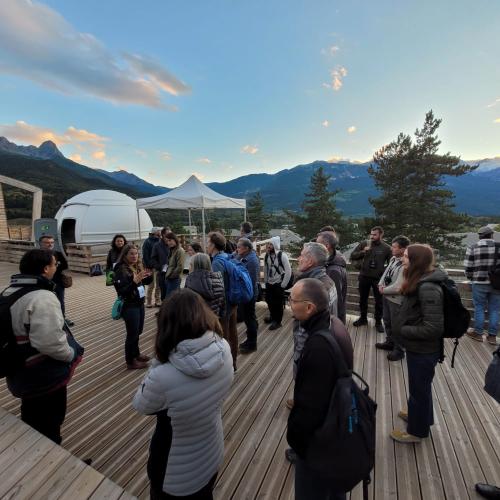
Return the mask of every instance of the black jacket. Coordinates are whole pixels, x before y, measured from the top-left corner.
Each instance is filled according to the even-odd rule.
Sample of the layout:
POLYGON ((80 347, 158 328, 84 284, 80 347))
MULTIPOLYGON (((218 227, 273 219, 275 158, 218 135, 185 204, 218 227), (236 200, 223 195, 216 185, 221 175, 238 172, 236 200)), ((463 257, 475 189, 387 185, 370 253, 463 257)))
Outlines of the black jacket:
POLYGON ((294 406, 290 413, 288 420, 287 440, 290 445, 303 460, 310 441, 315 431, 322 425, 327 414, 332 392, 337 380, 341 374, 339 368, 332 363, 329 342, 321 336, 315 334, 320 331, 328 331, 330 327, 330 316, 328 311, 322 311, 301 324, 308 335, 298 366, 294 391, 294 406))
POLYGON ((154 245, 160 241, 159 237, 149 236, 144 242, 142 248, 142 260, 146 268, 150 269, 154 268, 154 264, 151 257, 154 245))
POLYGON ((118 296, 122 298, 125 305, 143 305, 145 297, 139 297, 138 287, 151 284, 154 277, 150 276, 144 279, 141 284, 136 284, 133 279, 133 274, 125 263, 122 262, 116 265, 114 271, 114 285, 118 296))
POLYGON ((66 259, 64 255, 59 251, 54 251, 54 255, 58 264, 57 268, 52 280, 58 287, 62 287, 62 272, 68 269, 68 264, 66 259))
POLYGON ((404 296, 402 304, 394 318, 392 320, 392 336, 396 342, 406 348, 409 352, 428 354, 440 351, 444 327, 443 294, 440 284, 447 276, 446 272, 441 269, 437 269, 421 278, 416 293, 404 296))
POLYGON ((117 262, 119 257, 122 251, 114 248, 111 248, 108 253, 106 265, 106 270, 113 270, 113 265, 117 262))
POLYGON ((165 244, 163 240, 160 239, 157 243, 153 246, 151 256, 151 263, 154 269, 161 271, 164 265, 168 264, 169 259, 170 255, 170 248, 165 244))
POLYGON ((201 295, 202 297, 214 313, 219 317, 223 317, 225 310, 225 293, 223 277, 221 273, 205 270, 197 270, 192 272, 186 277, 185 288, 191 289, 201 295))
POLYGON ((337 307, 338 317, 345 325, 346 319, 346 309, 347 289, 348 285, 347 278, 346 261, 342 254, 336 251, 329 256, 326 265, 326 273, 333 281, 336 287, 338 299, 337 307))
POLYGON ((372 243, 371 248, 365 252, 361 252, 367 245, 367 241, 364 241, 358 244, 351 254, 351 260, 357 262, 357 265, 360 270, 360 275, 370 278, 379 279, 383 273, 386 265, 392 256, 391 246, 381 240, 377 243, 372 243))

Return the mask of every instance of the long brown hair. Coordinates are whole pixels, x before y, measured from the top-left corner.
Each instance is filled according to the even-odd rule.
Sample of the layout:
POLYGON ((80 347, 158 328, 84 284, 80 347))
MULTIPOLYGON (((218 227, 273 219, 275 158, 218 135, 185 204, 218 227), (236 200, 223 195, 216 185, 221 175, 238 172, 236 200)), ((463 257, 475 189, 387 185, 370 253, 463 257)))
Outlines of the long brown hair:
POLYGON ((138 247, 133 243, 127 243, 123 247, 117 262, 117 264, 121 264, 125 266, 131 273, 136 272, 141 272, 143 269, 142 261, 139 255, 136 267, 135 268, 131 266, 126 258, 128 254, 132 249, 136 249, 139 253, 138 247))
POLYGON ((185 288, 170 294, 162 304, 158 318, 158 327, 155 345, 156 358, 162 363, 167 363, 171 352, 175 350, 178 344, 183 340, 199 338, 207 331, 212 331, 218 334, 222 337, 222 329, 217 317, 206 304, 202 297, 195 292, 187 288, 185 288))
POLYGON ((406 295, 414 293, 421 278, 433 270, 434 260, 434 254, 432 249, 429 245, 423 244, 412 244, 407 247, 406 251, 408 255, 409 265, 405 268, 403 273, 404 279, 401 289, 401 294, 406 295))

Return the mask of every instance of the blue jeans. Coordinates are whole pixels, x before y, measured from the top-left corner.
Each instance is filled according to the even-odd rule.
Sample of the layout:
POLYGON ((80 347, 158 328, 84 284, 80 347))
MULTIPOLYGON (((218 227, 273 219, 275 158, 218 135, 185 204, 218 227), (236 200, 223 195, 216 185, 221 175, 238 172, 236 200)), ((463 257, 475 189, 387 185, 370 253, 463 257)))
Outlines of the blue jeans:
POLYGON ((180 278, 176 278, 170 279, 170 278, 165 280, 165 299, 171 293, 180 288, 181 280, 180 278))
POLYGON ((431 425, 434 423, 433 413, 432 384, 435 372, 435 367, 440 356, 439 352, 427 354, 416 353, 407 351, 408 384, 409 386, 408 411, 408 419, 407 432, 415 436, 422 438, 428 437, 431 425))
POLYGON ((472 292, 474 307, 474 329, 477 333, 482 334, 485 317, 485 310, 488 309, 488 319, 489 323, 488 328, 488 335, 496 336, 498 331, 500 308, 500 291, 496 291, 488 284, 472 283, 472 292))
POLYGON ((295 500, 346 500, 346 493, 336 492, 333 484, 322 478, 309 468, 304 460, 297 458, 295 465, 295 500))

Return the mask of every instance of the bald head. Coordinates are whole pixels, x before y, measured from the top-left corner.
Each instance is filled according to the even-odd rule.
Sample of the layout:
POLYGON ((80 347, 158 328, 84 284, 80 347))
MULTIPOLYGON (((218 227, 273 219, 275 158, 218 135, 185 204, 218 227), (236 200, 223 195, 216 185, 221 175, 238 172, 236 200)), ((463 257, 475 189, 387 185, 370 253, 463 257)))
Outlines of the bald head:
POLYGON ((292 290, 294 290, 297 299, 310 302, 315 306, 316 312, 320 312, 329 308, 329 297, 325 285, 320 280, 313 278, 306 278, 298 281, 294 286, 292 290))

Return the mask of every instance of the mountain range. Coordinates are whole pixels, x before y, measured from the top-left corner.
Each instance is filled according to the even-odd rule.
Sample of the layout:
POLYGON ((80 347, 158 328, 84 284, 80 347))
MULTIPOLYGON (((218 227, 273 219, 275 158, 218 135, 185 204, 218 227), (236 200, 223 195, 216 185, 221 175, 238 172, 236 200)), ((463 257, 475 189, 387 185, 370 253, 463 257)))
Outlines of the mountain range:
MULTIPOLYGON (((122 170, 113 172, 90 168, 67 159, 52 141, 47 141, 38 146, 19 146, 0 136, 0 174, 12 177, 37 185, 44 190, 44 216, 53 216, 61 204, 70 197, 82 191, 93 189, 108 189, 120 191, 135 198, 152 196, 166 192, 172 188, 152 185, 134 174, 122 170)), ((226 182, 206 184, 223 195, 240 198, 248 198, 260 191, 267 210, 299 209, 311 175, 321 165, 327 174, 331 175, 330 188, 341 190, 336 198, 339 209, 349 216, 363 216, 373 212, 368 198, 378 195, 367 169, 370 163, 315 161, 309 164, 301 165, 272 174, 264 173, 245 175, 226 182)), ((455 193, 456 210, 473 215, 494 215, 500 213, 500 157, 466 162, 479 165, 478 170, 460 177, 448 177, 444 179, 446 186, 455 193)), ((21 192, 7 190, 8 207, 10 211, 20 208, 25 197, 21 192)))

